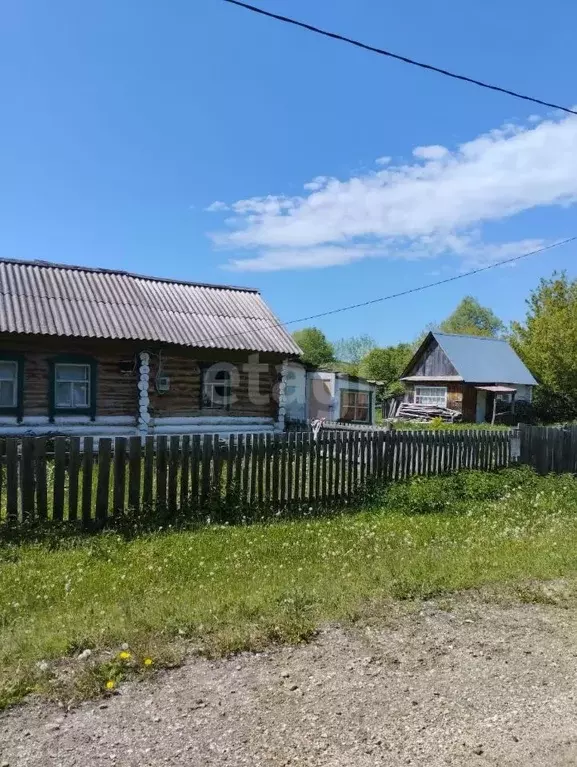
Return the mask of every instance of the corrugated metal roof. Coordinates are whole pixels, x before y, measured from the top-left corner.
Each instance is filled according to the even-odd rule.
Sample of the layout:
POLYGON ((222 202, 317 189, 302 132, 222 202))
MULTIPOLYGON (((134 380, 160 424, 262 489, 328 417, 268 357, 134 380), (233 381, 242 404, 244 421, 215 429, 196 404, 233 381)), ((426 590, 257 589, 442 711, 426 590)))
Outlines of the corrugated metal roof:
POLYGON ((464 381, 474 383, 496 383, 526 385, 535 385, 538 383, 507 341, 475 336, 447 334, 434 331, 432 334, 464 381))
POLYGON ((39 262, 0 260, 0 332, 69 336, 74 337, 142 340, 175 344, 192 347, 274 352, 290 355, 300 355, 300 349, 263 300, 258 291, 252 289, 194 283, 142 276, 120 271, 97 269, 39 262))

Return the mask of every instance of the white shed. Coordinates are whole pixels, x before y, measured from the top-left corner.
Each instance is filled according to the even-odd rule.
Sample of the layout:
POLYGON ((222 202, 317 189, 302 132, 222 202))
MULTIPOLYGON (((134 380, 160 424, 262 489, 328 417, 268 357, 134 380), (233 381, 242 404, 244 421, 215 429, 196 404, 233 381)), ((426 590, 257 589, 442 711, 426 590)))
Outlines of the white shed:
POLYGON ((328 420, 364 424, 375 424, 376 385, 366 379, 340 372, 326 371, 304 366, 297 362, 290 362, 288 368, 286 392, 287 406, 287 418, 294 420, 309 420, 320 418, 328 420))

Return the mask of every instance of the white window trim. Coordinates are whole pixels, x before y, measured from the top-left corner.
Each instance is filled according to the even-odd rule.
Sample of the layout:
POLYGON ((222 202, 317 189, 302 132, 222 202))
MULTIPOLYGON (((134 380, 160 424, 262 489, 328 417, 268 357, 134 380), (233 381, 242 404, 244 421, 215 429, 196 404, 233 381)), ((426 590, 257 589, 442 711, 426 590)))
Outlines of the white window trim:
POLYGON ((228 375, 226 379, 222 379, 204 380, 202 384, 202 408, 212 410, 229 410, 232 403, 232 377, 230 371, 226 370, 218 372, 224 372, 228 375), (224 398, 215 394, 216 387, 227 389, 227 393, 224 398))
POLYGON ((91 367, 89 363, 75 362, 63 362, 54 364, 54 409, 63 411, 70 410, 89 409, 91 400, 91 367), (60 404, 57 399, 57 387, 59 383, 75 384, 80 383, 86 384, 86 403, 80 405, 72 403, 70 404, 60 404), (87 372, 86 380, 74 379, 58 379, 58 369, 62 367, 78 367, 85 368, 87 372))
POLYGON ((420 404, 434 406, 447 407, 447 397, 448 391, 446 386, 428 386, 423 385, 419 386, 415 386, 415 404, 420 404), (430 397, 433 395, 419 395, 420 390, 434 391, 439 393, 442 402, 419 402, 418 400, 419 396, 426 396, 430 397))
POLYGON ((13 377, 2 377, 0 374, 0 380, 5 381, 10 381, 13 385, 13 396, 11 404, 4 403, 0 403, 0 407, 5 408, 16 408, 18 405, 18 395, 19 363, 15 360, 8 360, 4 359, 0 361, 3 364, 13 366, 14 373, 13 377))

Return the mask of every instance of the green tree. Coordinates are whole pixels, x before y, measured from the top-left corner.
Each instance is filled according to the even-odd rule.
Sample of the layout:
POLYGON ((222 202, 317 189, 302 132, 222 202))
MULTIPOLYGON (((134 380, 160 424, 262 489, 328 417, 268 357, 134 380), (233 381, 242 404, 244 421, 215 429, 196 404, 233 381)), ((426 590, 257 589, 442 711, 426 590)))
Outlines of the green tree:
POLYGON ((513 346, 540 384, 535 393, 535 404, 542 417, 547 420, 574 419, 577 415, 577 280, 569 280, 565 272, 542 280, 527 300, 527 313, 525 321, 513 323, 510 341, 513 346))
POLYGON ((472 296, 465 296, 455 310, 438 327, 438 331, 449 333, 494 337, 498 337, 504 332, 504 325, 491 309, 483 306, 472 296))
POLYGON ((316 366, 331 362, 335 359, 333 347, 321 330, 315 327, 309 327, 296 331, 292 334, 294 339, 303 352, 302 357, 303 361, 316 366))
POLYGON ((410 360, 414 350, 412 344, 401 343, 397 345, 379 348, 375 348, 368 352, 362 360, 359 366, 359 375, 369 379, 383 381, 383 393, 395 393, 403 389, 399 381, 400 375, 410 360))
POLYGON ((368 335, 364 334, 362 335, 339 339, 334 345, 334 351, 336 359, 353 365, 358 366, 363 358, 373 349, 377 347, 375 339, 368 335))

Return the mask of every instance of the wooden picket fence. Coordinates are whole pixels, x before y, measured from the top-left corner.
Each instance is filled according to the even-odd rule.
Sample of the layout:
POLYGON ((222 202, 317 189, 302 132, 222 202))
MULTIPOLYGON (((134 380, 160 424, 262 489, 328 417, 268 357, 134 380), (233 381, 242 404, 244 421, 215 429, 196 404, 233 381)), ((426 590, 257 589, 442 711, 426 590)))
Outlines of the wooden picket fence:
POLYGON ((520 425, 519 429, 520 441, 520 462, 532 466, 539 474, 556 473, 577 473, 577 426, 542 426, 520 425))
POLYGON ((242 519, 241 509, 262 509, 261 517, 277 514, 284 509, 314 506, 314 510, 355 502, 370 484, 473 468, 487 470, 508 466, 515 458, 511 451, 516 432, 471 430, 454 432, 414 431, 321 431, 316 439, 309 433, 231 435, 224 440, 216 435, 137 437, 99 438, 58 437, 51 440, 29 437, 0 439, 0 522, 14 526, 33 521, 75 522, 87 528, 102 526, 130 511, 157 510, 169 513, 211 514, 209 510, 218 505, 220 522, 242 519))

